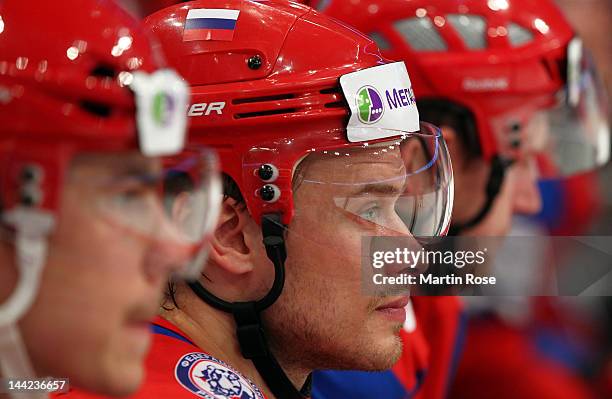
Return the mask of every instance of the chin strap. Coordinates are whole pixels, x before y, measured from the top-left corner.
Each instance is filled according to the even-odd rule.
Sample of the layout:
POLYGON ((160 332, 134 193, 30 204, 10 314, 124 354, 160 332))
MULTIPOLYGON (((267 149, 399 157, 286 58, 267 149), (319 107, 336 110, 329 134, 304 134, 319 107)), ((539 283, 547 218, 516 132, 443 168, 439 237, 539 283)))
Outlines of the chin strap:
POLYGON ((508 167, 512 165, 513 161, 504 159, 496 155, 491 161, 491 169, 486 188, 486 199, 485 203, 476 216, 467 222, 460 224, 452 224, 447 235, 454 236, 459 235, 464 231, 477 225, 487 216, 491 209, 495 200, 501 189, 508 167))
POLYGON ((263 217, 262 224, 263 242, 266 248, 267 257, 274 263, 275 277, 272 287, 265 297, 257 301, 230 303, 219 298, 208 291, 197 281, 188 283, 193 292, 210 306, 233 315, 236 323, 237 335, 243 357, 251 360, 275 397, 282 399, 303 399, 310 395, 311 379, 309 375, 306 383, 301 392, 294 386, 270 350, 267 341, 261 318, 261 313, 275 302, 282 292, 284 286, 285 274, 284 264, 286 259, 286 249, 284 239, 285 226, 280 222, 280 214, 268 214, 263 217))
MULTIPOLYGON (((2 215, 4 222, 12 226, 15 230, 15 250, 16 258, 15 262, 19 273, 17 284, 10 296, 4 303, 0 303, 0 375, 6 378, 35 378, 36 375, 17 324, 25 314, 29 310, 37 295, 46 259, 48 246, 48 236, 54 227, 54 219, 51 214, 41 211, 19 207, 2 215)), ((44 393, 37 393, 23 394, 15 393, 8 395, 12 398, 45 399, 49 396, 44 393)))

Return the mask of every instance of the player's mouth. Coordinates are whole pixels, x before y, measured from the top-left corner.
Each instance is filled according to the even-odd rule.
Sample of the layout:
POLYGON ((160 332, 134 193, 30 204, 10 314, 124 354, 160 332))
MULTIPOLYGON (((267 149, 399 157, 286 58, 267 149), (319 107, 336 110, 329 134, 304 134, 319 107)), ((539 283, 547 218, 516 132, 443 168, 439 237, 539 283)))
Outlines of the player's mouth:
POLYGON ((158 308, 157 306, 142 306, 134 309, 130 312, 126 321, 126 327, 127 337, 134 346, 132 349, 140 354, 144 354, 148 350, 152 336, 151 322, 156 316, 158 308))
POLYGON ((387 302, 386 302, 374 309, 379 314, 388 319, 400 323, 404 324, 406 317, 406 312, 405 308, 408 304, 410 300, 409 296, 403 296, 387 302))

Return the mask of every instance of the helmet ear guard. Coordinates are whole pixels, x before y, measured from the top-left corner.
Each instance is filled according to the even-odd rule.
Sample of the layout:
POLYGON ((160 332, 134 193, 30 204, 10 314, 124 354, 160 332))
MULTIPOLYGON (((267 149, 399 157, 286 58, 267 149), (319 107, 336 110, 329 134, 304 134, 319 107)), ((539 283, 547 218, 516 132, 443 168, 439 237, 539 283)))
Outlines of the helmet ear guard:
POLYGON ((66 146, 50 151, 49 146, 34 142, 30 142, 23 146, 11 146, 0 152, 3 172, 0 178, 2 202, 5 211, 18 207, 34 208, 50 212, 55 212, 59 205, 61 191, 59 187, 63 187, 64 177, 63 171, 67 169, 70 150, 66 146))
MULTIPOLYGON (((285 225, 289 225, 294 213, 293 191, 292 182, 293 158, 288 154, 284 157, 277 156, 282 150, 263 146, 247 152, 242 161, 244 165, 241 173, 242 191, 250 213, 255 221, 262 223, 266 215, 275 214, 282 216, 280 222, 285 225)), ((270 146, 275 144, 269 142, 270 146)))
POLYGON ((0 345, 0 369, 3 376, 33 376, 34 372, 19 331, 16 324, 29 309, 36 297, 47 255, 49 237, 56 225, 55 211, 58 207, 61 193, 59 189, 63 183, 63 172, 66 167, 66 148, 50 152, 48 146, 32 142, 26 147, 4 147, 0 153, 0 168, 3 172, 0 176, 0 192, 2 207, 1 211, 0 228, 11 231, 11 239, 14 243, 15 265, 19 272, 19 278, 16 285, 7 300, 0 304, 0 332, 4 345, 0 345))

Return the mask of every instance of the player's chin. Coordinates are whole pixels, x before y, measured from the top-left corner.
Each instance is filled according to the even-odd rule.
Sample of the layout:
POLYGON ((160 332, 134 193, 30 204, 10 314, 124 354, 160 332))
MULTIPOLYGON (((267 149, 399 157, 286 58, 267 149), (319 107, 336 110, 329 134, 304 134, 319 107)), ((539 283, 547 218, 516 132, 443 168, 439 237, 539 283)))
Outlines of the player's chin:
POLYGON ((128 361, 123 357, 107 352, 101 356, 91 356, 87 364, 80 369, 78 373, 74 373, 69 376, 71 386, 96 394, 115 397, 121 397, 131 395, 137 392, 144 379, 144 369, 142 360, 134 361, 128 361))
POLYGON ((125 396, 133 394, 139 389, 144 380, 145 372, 145 362, 146 352, 139 348, 135 350, 126 346, 131 341, 123 339, 116 343, 112 349, 107 352, 107 356, 105 360, 104 368, 99 370, 101 375, 104 370, 104 376, 99 376, 100 385, 94 390, 98 393, 110 396, 125 396))
POLYGON ((384 341, 384 352, 386 353, 385 360, 388 364, 387 368, 395 364, 401 355, 403 347, 403 345, 398 333, 401 326, 399 326, 398 329, 394 330, 393 333, 388 335, 384 341))
POLYGON ((374 354, 370 358, 369 363, 367 370, 370 371, 383 371, 387 370, 391 368, 396 364, 399 359, 401 355, 401 345, 399 343, 391 348, 386 348, 385 350, 381 350, 374 354))
POLYGON ((392 367, 400 358, 402 351, 402 344, 401 340, 397 334, 389 333, 384 334, 378 334, 370 339, 370 343, 364 346, 368 350, 364 350, 360 355, 368 363, 363 365, 362 370, 373 371, 383 371, 392 367))
POLYGON ((99 393, 106 395, 119 397, 126 396, 136 393, 139 388, 144 381, 144 366, 142 360, 138 359, 137 361, 126 362, 125 359, 123 362, 116 364, 114 369, 108 371, 110 372, 105 386, 99 388, 102 390, 99 393))

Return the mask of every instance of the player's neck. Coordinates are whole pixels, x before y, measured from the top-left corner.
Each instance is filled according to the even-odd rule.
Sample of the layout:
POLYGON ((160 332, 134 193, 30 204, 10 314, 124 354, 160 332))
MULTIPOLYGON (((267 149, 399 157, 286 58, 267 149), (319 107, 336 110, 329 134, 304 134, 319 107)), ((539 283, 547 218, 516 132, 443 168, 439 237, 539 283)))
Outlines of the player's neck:
POLYGON ((292 350, 286 347, 285 350, 278 349, 278 350, 271 349, 275 355, 276 359, 289 379, 299 391, 305 384, 308 377, 314 370, 304 368, 301 363, 301 361, 292 356, 290 358, 283 356, 292 350))
MULTIPOLYGON (((183 298, 180 308, 169 311, 162 311, 161 316, 173 324, 183 332, 201 349, 207 353, 224 361, 248 378, 265 391, 267 399, 275 399, 262 378, 251 361, 242 356, 236 335, 234 319, 232 315, 222 312, 202 303, 199 298, 183 298)), ((295 362, 289 361, 283 357, 281 353, 277 353, 277 358, 290 380, 299 388, 303 386, 311 370, 306 370, 295 362)))
POLYGON ((161 316, 173 324, 183 332, 203 351, 225 362, 255 383, 260 388, 265 390, 267 399, 275 399, 269 392, 263 380, 257 371, 251 360, 244 358, 241 353, 236 335, 235 324, 232 315, 222 312, 202 303, 198 297, 194 299, 201 302, 191 304, 188 298, 185 303, 181 303, 180 308, 169 311, 162 311, 161 316))

